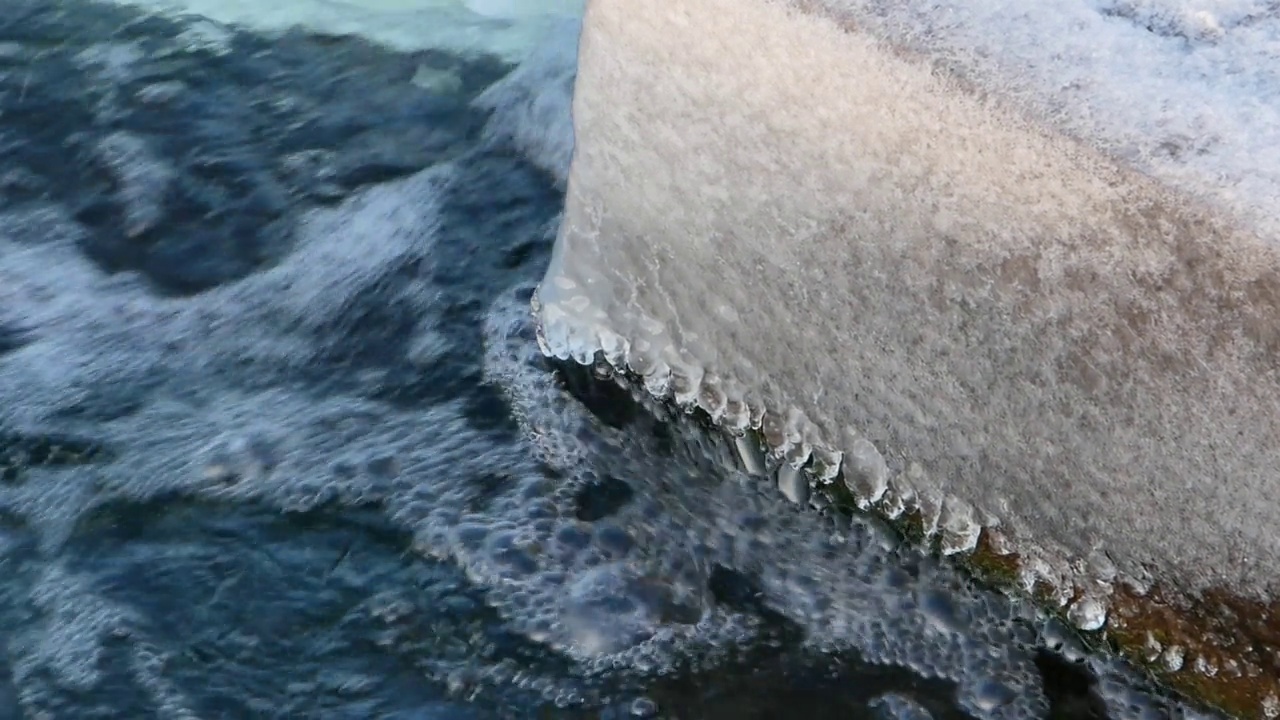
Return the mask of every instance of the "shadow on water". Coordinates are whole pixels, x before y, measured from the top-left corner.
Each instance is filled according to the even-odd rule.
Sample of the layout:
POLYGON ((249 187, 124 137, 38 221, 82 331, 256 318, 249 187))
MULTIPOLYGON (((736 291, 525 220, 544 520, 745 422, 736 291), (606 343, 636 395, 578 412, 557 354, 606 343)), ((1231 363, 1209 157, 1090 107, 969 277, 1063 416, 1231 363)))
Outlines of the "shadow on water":
MULTIPOLYGON (((849 655, 816 655, 801 649, 802 631, 760 603, 750 578, 720 567, 710 576, 710 589, 720 603, 765 617, 768 631, 758 644, 737 651, 715 670, 678 673, 652 681, 642 698, 599 709, 557 710, 519 691, 486 689, 468 704, 448 699, 461 691, 427 679, 448 664, 461 668, 509 663, 533 672, 573 675, 564 660, 510 632, 456 568, 427 560, 410 551, 411 539, 376 509, 325 508, 299 513, 196 501, 176 496, 138 503, 114 502, 87 516, 64 551, 71 571, 85 574, 102 597, 136 609, 143 621, 137 629, 151 638, 164 638, 165 674, 194 701, 202 717, 255 718, 302 717, 472 718, 489 717, 646 717, 650 706, 663 709, 662 717, 711 720, 770 718, 799 713, 814 720, 861 717, 885 695, 909 698, 936 720, 959 720, 969 717, 952 706, 950 682, 923 679, 903 669, 869 665, 849 655)), ((162 717, 127 674, 111 672, 132 665, 121 643, 109 643, 100 664, 107 676, 93 694, 62 699, 77 704, 45 706, 59 717, 162 717)), ((1080 706, 1088 701, 1087 679, 1067 662, 1044 656, 1046 677, 1064 678, 1052 718, 1103 717, 1080 706)), ((0 702, 14 693, 0 684, 0 702)))
MULTIPOLYGON (((422 717, 473 717, 462 705, 447 711, 447 689, 424 679, 423 661, 436 664, 509 661, 531 666, 554 667, 558 661, 527 641, 503 631, 501 623, 455 568, 430 561, 409 551, 410 539, 376 512, 345 509, 283 514, 270 508, 213 505, 174 498, 103 507, 86 521, 67 551, 73 569, 88 574, 104 597, 138 608, 147 636, 169 639, 167 671, 207 717, 381 717, 416 712, 422 717)), ((116 711, 140 718, 153 710, 145 700, 117 694, 110 703, 116 711)))

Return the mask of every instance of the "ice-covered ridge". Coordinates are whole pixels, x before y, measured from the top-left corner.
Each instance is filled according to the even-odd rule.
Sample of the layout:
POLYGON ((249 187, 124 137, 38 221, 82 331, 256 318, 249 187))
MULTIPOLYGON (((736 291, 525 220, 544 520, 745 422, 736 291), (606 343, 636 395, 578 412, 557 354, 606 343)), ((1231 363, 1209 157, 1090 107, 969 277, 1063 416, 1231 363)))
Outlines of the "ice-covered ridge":
MULTIPOLYGON (((1142 323, 1144 316, 1167 312, 1162 304, 1183 301, 1160 290, 1160 283, 1194 284, 1204 272, 1226 275, 1226 282, 1253 284, 1264 303, 1236 306, 1246 317, 1214 316, 1216 310, 1231 310, 1230 298, 1216 298, 1218 290, 1207 286, 1205 300, 1193 299, 1187 323, 1215 322, 1217 317, 1243 326, 1222 331, 1243 335, 1243 342, 1265 344, 1269 336, 1261 326, 1273 258, 1254 235, 1193 205, 1174 209, 1178 198, 1071 143, 1046 135, 1011 116, 970 100, 945 81, 922 77, 917 68, 879 55, 874 46, 858 40, 855 56, 876 65, 875 72, 901 74, 911 88, 924 94, 882 114, 913 110, 932 115, 893 128, 876 126, 861 140, 906 143, 916 131, 927 148, 951 140, 980 154, 994 141, 1009 143, 1009 158, 984 158, 981 162, 1025 162, 1007 169, 1019 178, 971 174, 950 178, 961 159, 935 154, 905 158, 882 149, 867 150, 861 166, 833 164, 854 161, 860 156, 844 147, 822 167, 823 151, 803 144, 815 138, 795 135, 795 148, 760 162, 779 162, 788 153, 785 182, 808 183, 812 192, 780 197, 775 206, 746 210, 729 193, 740 191, 753 200, 773 197, 753 181, 712 175, 743 159, 714 136, 718 129, 694 127, 683 137, 665 136, 673 147, 654 150, 667 120, 611 105, 603 113, 579 97, 577 130, 600 125, 599 135, 613 140, 614 127, 641 127, 645 119, 654 122, 652 143, 643 149, 604 142, 579 144, 569 191, 569 209, 547 277, 538 294, 546 351, 586 363, 600 350, 612 364, 629 368, 658 396, 670 394, 680 403, 703 401, 709 414, 731 429, 761 428, 777 451, 806 457, 817 439, 830 452, 842 452, 839 436, 850 426, 830 414, 831 402, 848 405, 814 382, 832 370, 806 354, 808 342, 867 355, 870 349, 844 336, 850 330, 836 323, 859 321, 888 341, 905 329, 884 324, 909 308, 891 306, 895 297, 878 299, 879 306, 855 307, 867 299, 862 287, 847 318, 819 318, 824 327, 807 328, 797 319, 773 326, 801 304, 823 313, 846 290, 829 283, 830 270, 785 232, 838 245, 838 232, 885 232, 877 243, 848 245, 862 264, 884 263, 875 272, 899 272, 911 304, 919 293, 932 293, 929 310, 939 323, 953 323, 958 307, 974 314, 996 309, 976 306, 1005 302, 983 283, 1007 283, 1031 322, 1068 322, 1070 297, 1035 296, 1035 287, 1088 282, 1084 275, 1117 263, 1139 278, 1139 287, 1123 287, 1124 280, 1102 277, 1100 291, 1141 294, 1124 300, 1120 321, 1142 323), (717 269, 732 273, 753 262, 763 274, 785 278, 790 287, 769 288, 761 277, 740 278, 751 288, 707 282, 717 269), (766 343, 743 342, 749 329, 773 333, 795 345, 791 363, 778 363, 783 353, 766 343), (836 193, 843 183, 866 194, 847 211, 815 199, 836 193), (651 165, 659 152, 677 150, 703 153, 685 168, 651 165), (619 195, 620 167, 653 171, 629 196, 619 195), (944 117, 972 122, 971 128, 932 124, 944 117), (813 397, 796 397, 789 379, 816 392, 813 397), (919 217, 917 203, 937 202, 931 217, 919 217), (955 236, 950 246, 931 247, 931 237, 955 236), (698 198, 680 201, 675 187, 699 193, 698 198), (893 186, 898 181, 921 184, 915 192, 893 186), (976 181, 979 187, 958 189, 951 182, 976 181), (1228 252, 1239 252, 1240 268, 1233 267, 1228 252), (699 303, 695 311, 682 303, 695 297, 699 303), (946 267, 947 262, 968 263, 968 268, 946 267), (936 276, 932 272, 959 273, 961 277, 936 276), (1039 234, 1052 241, 1041 250, 1039 234), (779 305, 761 308, 767 297, 779 305), (1194 257, 1161 257, 1177 252, 1194 257), (1125 248, 1126 238, 1140 244, 1125 248), (1213 248, 1215 240, 1231 248, 1213 248), (757 361, 769 355, 768 367, 757 361), (743 227, 724 226, 739 220, 743 227)), ((746 91, 726 86, 737 79, 728 73, 713 76, 726 87, 717 88, 714 100, 701 96, 708 90, 690 85, 670 101, 680 104, 672 113, 687 113, 691 102, 730 102, 720 95, 746 91)), ((627 34, 631 28, 615 24, 622 3, 601 2, 594 8, 601 35, 627 34)), ((737 14, 775 27, 785 16, 768 1, 737 14)), ((1085 357, 1065 380, 1086 393, 1099 382, 1085 357)), ((806 18, 794 23, 827 45, 839 43, 824 19, 806 18)), ((823 121, 781 109, 776 125, 795 123, 804 133, 817 132, 823 121)), ((748 138, 751 144, 784 137, 772 123, 757 123, 748 138)), ((680 22, 706 21, 720 5, 708 1, 705 8, 680 14, 680 22)), ((1068 327, 1045 342, 1064 344, 1094 329, 1068 327)), ((690 46, 691 62, 707 62, 723 48, 690 46)), ((1107 328, 1098 331, 1136 333, 1157 347, 1177 340, 1142 336, 1142 328, 1107 328)), ((929 334, 916 340, 943 348, 957 339, 929 334)), ((971 369, 956 366, 947 371, 981 376, 991 370, 980 364, 971 369)), ((881 122, 881 109, 872 107, 857 122, 881 122)), ((609 74, 603 70, 591 74, 590 92, 606 93, 595 77, 609 74)), ((595 51, 620 68, 615 47, 595 51)), ((735 131, 752 126, 731 115, 724 124, 735 131)), ((781 53, 795 38, 787 36, 767 50, 781 53)), ((897 473, 905 476, 912 460, 894 459, 897 473)), ((653 89, 635 72, 637 94, 653 89)), ((996 339, 1013 347, 1028 338, 1008 336, 996 339)), ((1098 362, 1124 363, 1127 355, 1092 359, 1098 362)), ((649 107, 658 100, 643 94, 634 104, 649 107)), ((992 332, 1021 333, 1022 329, 992 328, 992 332)), ((649 43, 652 29, 635 31, 649 43)), ((753 158, 772 151, 757 145, 753 158)), ((863 381, 883 384, 887 379, 870 376, 863 381)), ((582 47, 595 46, 589 30, 582 47)), ((879 86, 867 100, 882 100, 879 86)), ((889 386, 887 393, 915 392, 889 386)), ((1111 344, 1135 341, 1123 336, 1111 344)), ((1049 353, 1075 350, 1049 347, 1049 353)), ((901 354, 906 348, 884 348, 901 354)), ((938 487, 936 479, 921 484, 938 487)), ((909 403, 906 398, 883 401, 909 403)))
POLYGON ((1050 555, 1028 538, 1018 538, 1016 543, 1001 530, 998 516, 957 496, 936 491, 922 464, 903 458, 890 467, 890 459, 856 428, 846 426, 837 440, 828 440, 800 410, 774 408, 731 385, 729 391, 714 371, 709 372, 681 357, 672 343, 646 336, 634 344, 613 332, 604 322, 591 323, 590 318, 606 319, 581 295, 573 295, 574 285, 561 281, 557 287, 570 296, 571 314, 533 297, 534 314, 540 319, 537 338, 545 355, 593 367, 605 363, 609 375, 644 389, 656 401, 670 403, 686 412, 699 411, 732 437, 740 464, 750 474, 771 478, 790 501, 805 504, 813 491, 820 491, 838 480, 861 510, 874 510, 891 521, 918 514, 926 542, 936 542, 944 556, 975 551, 984 528, 1007 555, 1016 547, 1024 568, 1022 581, 1026 591, 1050 590, 1061 607, 1073 603, 1070 615, 1082 630, 1098 630, 1105 621, 1105 601, 1115 580, 1141 585, 1139 579, 1112 573, 1104 579, 1090 572, 1094 568, 1049 562, 1050 555))
MULTIPOLYGON (((942 493, 925 476, 924 465, 904 456, 888 457, 853 425, 840 428, 836 437, 829 437, 800 410, 783 402, 770 405, 749 371, 722 375, 716 361, 719 349, 687 336, 679 343, 671 321, 658 320, 638 303, 613 303, 607 311, 599 298, 624 297, 631 291, 618 286, 604 247, 611 241, 600 238, 604 209, 589 206, 579 218, 571 213, 560 233, 587 240, 573 244, 558 242, 544 280, 533 299, 539 343, 545 355, 590 366, 603 359, 613 376, 632 378, 655 399, 670 402, 686 411, 699 410, 735 438, 740 461, 749 472, 773 477, 787 498, 804 503, 811 491, 839 479, 863 510, 874 509, 891 519, 919 513, 927 538, 937 536, 945 555, 974 551, 984 525, 993 529, 1000 524, 996 515, 955 495, 942 493)), ((1048 553, 1023 537, 1015 545, 1025 560, 1024 582, 1029 590, 1038 583, 1049 586, 1062 606, 1077 596, 1077 588, 1096 586, 1095 580, 1061 561, 1050 563, 1048 553)), ((556 76, 556 68, 576 60, 576 55, 543 53, 520 69, 519 76, 556 76)), ((1080 625, 1094 630, 1106 608, 1094 609, 1106 593, 1078 597, 1080 625)), ((534 158, 563 134, 562 124, 542 122, 540 142, 527 151, 534 158)), ((722 300, 700 310, 729 323, 737 320, 738 310, 722 300)), ((659 284, 656 267, 640 282, 659 284)), ((1005 532, 996 533, 1004 548, 1012 542, 1005 532)))

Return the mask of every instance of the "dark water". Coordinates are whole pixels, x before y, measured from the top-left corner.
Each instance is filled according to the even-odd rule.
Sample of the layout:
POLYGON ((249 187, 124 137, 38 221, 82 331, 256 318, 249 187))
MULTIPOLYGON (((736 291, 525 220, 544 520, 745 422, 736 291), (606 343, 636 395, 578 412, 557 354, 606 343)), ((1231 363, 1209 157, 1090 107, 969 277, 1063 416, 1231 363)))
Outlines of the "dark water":
MULTIPOLYGON (((738 470, 735 447, 581 369, 548 366, 536 350, 526 304, 550 254, 561 196, 555 177, 526 159, 529 131, 502 127, 477 97, 513 69, 494 57, 388 52, 354 38, 291 34, 272 39, 221 28, 217 43, 194 43, 186 24, 80 2, 5 0, 0 38, 0 718, 839 718, 1202 717, 1152 691, 1117 663, 1086 655, 1067 631, 1020 603, 978 589, 941 564, 903 548, 877 524, 824 507, 797 508, 738 470), (411 82, 424 68, 454 80, 434 87, 411 82)), ((537 99, 537 85, 512 89, 515 105, 537 99)))

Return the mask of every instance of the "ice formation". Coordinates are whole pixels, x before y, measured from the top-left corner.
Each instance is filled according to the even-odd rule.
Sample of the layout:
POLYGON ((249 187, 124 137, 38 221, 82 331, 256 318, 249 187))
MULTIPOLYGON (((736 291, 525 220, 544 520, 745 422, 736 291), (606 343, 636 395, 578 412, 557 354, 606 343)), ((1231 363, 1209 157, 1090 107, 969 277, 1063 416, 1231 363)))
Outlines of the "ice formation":
MULTIPOLYGON (((784 460, 778 483, 797 504, 834 477, 832 461, 848 463, 843 482, 858 504, 913 523, 950 555, 997 543, 1017 561, 1020 579, 1085 632, 1105 631, 1117 617, 1115 589, 1159 585, 1176 606, 1202 664, 1187 663, 1189 688, 1231 657, 1267 687, 1220 688, 1246 711, 1261 711, 1280 684, 1268 632, 1233 624, 1232 602, 1274 607, 1277 507, 1270 499, 1277 466, 1276 315, 1280 252, 1277 242, 1274 98, 1280 89, 1268 75, 1276 18, 1272 7, 1073 3, 1012 11, 1004 4, 809 2, 703 0, 648 13, 630 0, 598 0, 587 13, 576 89, 574 153, 563 228, 534 304, 545 354, 587 365, 602 359, 663 400, 702 413, 724 429, 764 439, 766 460, 784 460), (1216 657, 1223 632, 1231 649, 1216 657), (1108 557, 1105 573, 1088 558, 1108 557)), ((1138 592, 1124 596, 1138 615, 1147 607, 1138 592)))

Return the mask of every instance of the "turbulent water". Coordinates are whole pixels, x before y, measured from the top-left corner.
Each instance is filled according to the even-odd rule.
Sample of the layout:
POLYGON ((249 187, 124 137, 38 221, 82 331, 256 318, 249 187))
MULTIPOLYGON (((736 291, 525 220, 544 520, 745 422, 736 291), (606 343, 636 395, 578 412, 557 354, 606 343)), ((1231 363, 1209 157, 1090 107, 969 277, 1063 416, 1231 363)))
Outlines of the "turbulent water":
POLYGON ((774 484, 743 471, 756 451, 652 405, 592 369, 550 366, 537 350, 528 301, 549 257, 561 199, 573 37, 560 37, 516 72, 500 58, 435 51, 391 52, 356 38, 291 33, 271 39, 197 20, 167 20, 107 6, 49 0, 8 0, 0 21, 0 718, 479 718, 486 717, 849 718, 1204 717, 1158 694, 1116 662, 1087 654, 1067 631, 1020 602, 975 587, 947 566, 904 547, 877 523, 813 502, 803 508, 787 502, 774 484))

